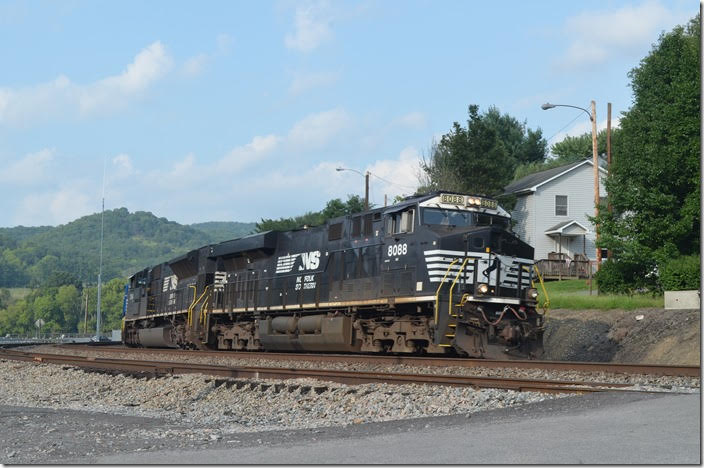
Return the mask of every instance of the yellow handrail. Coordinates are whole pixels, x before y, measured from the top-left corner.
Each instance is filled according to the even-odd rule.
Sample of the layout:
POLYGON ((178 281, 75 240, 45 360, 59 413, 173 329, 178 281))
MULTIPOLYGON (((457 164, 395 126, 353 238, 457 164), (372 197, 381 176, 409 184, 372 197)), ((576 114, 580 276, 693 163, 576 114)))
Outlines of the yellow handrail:
MULTIPOLYGON (((205 318, 206 304, 209 299, 210 299, 211 295, 212 294, 208 294, 208 295, 202 303, 201 308, 200 316, 199 317, 199 321, 201 325, 205 325, 205 318)), ((206 292, 209 287, 210 286, 206 286, 206 292)))
POLYGON ((196 299, 197 297, 197 289, 196 285, 188 285, 190 286, 188 287, 193 289, 193 298, 192 303, 188 306, 187 321, 188 325, 190 326, 192 322, 192 311, 197 301, 196 299))
POLYGON ((450 288, 449 301, 449 306, 448 310, 450 315, 452 315, 452 295, 454 287, 463 271, 464 267, 465 267, 467 262, 469 259, 469 257, 465 257, 465 258, 450 288))
POLYGON ((460 260, 455 258, 450 264, 447 269, 445 274, 442 279, 438 288, 437 289, 435 297, 435 325, 437 328, 438 322, 439 299, 440 291, 443 285, 446 278, 449 273, 452 266, 460 260))
MULTIPOLYGON (((207 285, 203 292, 198 298, 193 306, 193 309, 191 310, 194 310, 203 298, 207 293, 209 288, 207 285)), ((189 325, 192 325, 192 321, 191 322, 190 320, 189 325)))
MULTIPOLYGON (((543 304, 543 308, 545 317, 547 318, 550 302, 548 294, 544 284, 544 282, 539 270, 536 264, 533 265, 535 271, 537 275, 543 292, 545 296, 545 301, 543 304)), ((529 273, 530 273, 530 268, 523 266, 523 269, 529 273)), ((535 283, 531 277, 531 287, 535 288, 535 283)))
POLYGON ((549 307, 550 303, 549 297, 546 290, 542 276, 539 271, 537 264, 533 264, 534 268, 540 282, 542 290, 545 295, 545 302, 543 303, 543 307, 545 318, 549 317, 548 316, 549 307))

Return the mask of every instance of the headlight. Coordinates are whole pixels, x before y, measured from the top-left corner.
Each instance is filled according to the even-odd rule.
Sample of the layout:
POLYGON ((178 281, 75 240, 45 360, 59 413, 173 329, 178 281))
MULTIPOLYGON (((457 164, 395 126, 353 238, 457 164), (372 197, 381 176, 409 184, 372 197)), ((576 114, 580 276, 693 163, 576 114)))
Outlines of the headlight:
POLYGON ((487 284, 482 283, 478 285, 477 288, 476 292, 480 294, 487 294, 489 290, 489 288, 487 284))
POLYGON ((533 300, 537 299, 538 295, 538 293, 537 289, 533 288, 531 288, 526 291, 526 297, 529 299, 533 299, 533 300))

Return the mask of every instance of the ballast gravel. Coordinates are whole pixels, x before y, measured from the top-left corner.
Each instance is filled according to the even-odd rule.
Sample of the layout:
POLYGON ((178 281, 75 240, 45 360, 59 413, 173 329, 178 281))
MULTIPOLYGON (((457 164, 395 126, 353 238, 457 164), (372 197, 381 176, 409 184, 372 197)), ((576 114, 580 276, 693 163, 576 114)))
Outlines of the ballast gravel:
POLYGON ((255 379, 224 379, 195 374, 148 378, 88 371, 68 366, 7 360, 0 360, 0 415, 7 426, 14 425, 17 429, 0 437, 0 463, 37 463, 118 451, 143 451, 236 443, 250 435, 260 442, 275 431, 308 430, 319 432, 332 427, 352 427, 366 423, 379 423, 437 416, 466 415, 481 411, 519 406, 568 396, 530 392, 410 384, 406 385, 366 384, 354 386, 308 379, 273 380, 255 379), (86 420, 85 428, 75 421, 86 420))
MULTIPOLYGON (((250 379, 225 379, 196 374, 149 378, 87 371, 69 366, 0 360, 0 416, 6 429, 0 437, 0 463, 45 463, 76 460, 101 454, 208 447, 229 447, 285 440, 301 431, 312 434, 306 440, 314 441, 329 431, 367 430, 366 423, 398 424, 404 421, 427 428, 434 420, 447 422, 447 418, 464 418, 481 411, 517 407, 529 403, 553 405, 567 395, 502 390, 423 385, 366 384, 353 386, 310 379, 274 380, 250 379)), ((513 376, 567 380, 624 381, 639 389, 697 392, 700 379, 645 376, 630 376, 528 369, 493 369, 487 368, 388 366, 361 364, 239 359, 233 357, 189 356, 155 352, 150 359, 214 363, 232 366, 274 366, 342 369, 383 370, 390 372, 453 373, 464 375, 513 376)), ((101 352, 92 348, 82 354, 99 357, 145 359, 144 354, 101 352)), ((52 347, 32 348, 35 352, 81 354, 77 351, 52 347)))
POLYGON ((6 405, 87 410, 134 416, 160 417, 184 424, 216 426, 219 433, 247 432, 282 429, 308 428, 465 413, 519 405, 558 397, 550 394, 489 389, 474 390, 470 388, 408 384, 404 385, 366 384, 353 386, 310 379, 272 380, 236 379, 218 379, 198 374, 146 378, 90 372, 66 366, 0 360, 0 404, 6 405))

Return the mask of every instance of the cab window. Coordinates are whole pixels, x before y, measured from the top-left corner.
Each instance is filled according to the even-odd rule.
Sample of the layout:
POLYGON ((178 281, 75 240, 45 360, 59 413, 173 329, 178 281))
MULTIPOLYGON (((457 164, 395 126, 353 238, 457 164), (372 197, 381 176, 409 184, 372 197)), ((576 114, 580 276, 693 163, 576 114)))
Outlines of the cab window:
POLYGON ((387 215, 386 226, 386 234, 389 235, 403 233, 410 233, 414 231, 415 212, 416 212, 415 208, 408 208, 408 209, 387 215))

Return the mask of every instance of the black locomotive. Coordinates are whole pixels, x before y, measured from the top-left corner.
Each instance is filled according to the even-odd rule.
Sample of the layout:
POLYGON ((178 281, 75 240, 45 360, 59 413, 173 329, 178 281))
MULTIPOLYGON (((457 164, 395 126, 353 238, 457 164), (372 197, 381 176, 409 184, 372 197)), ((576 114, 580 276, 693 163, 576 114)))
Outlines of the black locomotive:
POLYGON ((328 220, 324 225, 282 232, 270 231, 199 248, 170 261, 135 273, 128 282, 122 342, 130 346, 200 348, 227 350, 253 350, 394 353, 453 353, 478 357, 497 357, 511 354, 530 358, 542 354, 543 317, 536 309, 537 290, 533 287, 533 249, 510 232, 510 215, 491 198, 455 193, 435 193, 407 198, 400 204, 328 220))

